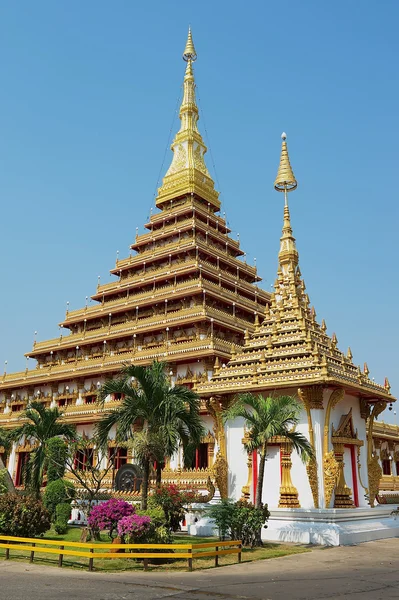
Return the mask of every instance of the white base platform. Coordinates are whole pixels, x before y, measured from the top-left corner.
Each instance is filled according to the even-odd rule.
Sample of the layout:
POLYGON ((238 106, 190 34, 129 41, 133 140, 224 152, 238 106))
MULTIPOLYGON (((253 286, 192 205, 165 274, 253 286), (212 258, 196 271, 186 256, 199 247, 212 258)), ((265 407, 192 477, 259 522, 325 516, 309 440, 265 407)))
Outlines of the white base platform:
POLYGON ((395 519, 390 514, 392 510, 396 509, 396 505, 385 505, 384 507, 348 509, 272 509, 267 528, 262 530, 262 539, 271 541, 288 542, 334 546, 343 545, 349 545, 386 538, 399 537, 399 517, 395 519))

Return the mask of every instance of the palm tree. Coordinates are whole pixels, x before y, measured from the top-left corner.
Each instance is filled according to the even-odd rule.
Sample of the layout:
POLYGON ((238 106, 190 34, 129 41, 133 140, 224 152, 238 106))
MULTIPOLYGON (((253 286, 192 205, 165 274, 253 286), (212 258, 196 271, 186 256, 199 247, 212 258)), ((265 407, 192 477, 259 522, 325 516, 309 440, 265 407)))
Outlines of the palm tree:
POLYGON ((142 467, 143 472, 142 493, 142 508, 147 509, 148 489, 151 463, 157 462, 157 478, 160 483, 161 465, 165 457, 171 457, 178 449, 180 444, 188 451, 194 446, 198 446, 205 432, 199 413, 200 405, 199 396, 184 386, 172 386, 166 374, 166 363, 154 361, 149 367, 135 366, 125 366, 117 379, 107 381, 102 387, 99 393, 99 403, 103 406, 108 395, 119 394, 123 398, 120 406, 107 412, 97 426, 97 433, 101 446, 106 447, 111 428, 116 425, 116 441, 121 443, 131 439, 136 456, 142 467), (134 432, 134 426, 140 430, 134 432))
MULTIPOLYGON (((5 460, 12 446, 12 438, 10 430, 0 429, 0 446, 4 448, 5 460)), ((0 458, 0 471, 5 471, 5 483, 6 487, 9 492, 15 492, 15 487, 11 477, 1 457, 0 458)))
POLYGON ((34 493, 38 494, 42 483, 46 452, 47 443, 51 438, 60 436, 71 440, 76 435, 76 430, 75 426, 62 422, 62 414, 57 407, 53 408, 47 408, 40 402, 36 401, 32 401, 28 406, 21 418, 27 421, 12 432, 12 436, 15 441, 19 440, 23 436, 36 441, 39 445, 32 454, 27 465, 26 482, 34 493))
POLYGON ((248 393, 239 396, 238 400, 225 412, 225 419, 243 418, 249 434, 249 441, 245 444, 245 448, 248 453, 259 450, 260 458, 255 503, 256 508, 262 508, 262 495, 268 444, 273 436, 285 437, 305 462, 313 456, 313 450, 311 445, 304 435, 296 431, 295 428, 299 421, 301 406, 297 400, 290 396, 265 397, 248 393))

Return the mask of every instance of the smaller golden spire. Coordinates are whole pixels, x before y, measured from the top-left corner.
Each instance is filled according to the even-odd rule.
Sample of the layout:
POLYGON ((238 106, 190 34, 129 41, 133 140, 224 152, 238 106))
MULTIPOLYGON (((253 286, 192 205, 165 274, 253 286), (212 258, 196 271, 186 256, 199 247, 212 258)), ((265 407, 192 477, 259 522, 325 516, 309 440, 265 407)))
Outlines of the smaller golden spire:
POLYGON ((348 349, 346 356, 349 361, 352 361, 353 356, 352 353, 351 349, 349 346, 348 349))
POLYGON ((281 192, 289 192, 295 190, 297 186, 297 182, 294 175, 290 162, 288 153, 287 142, 286 143, 287 136, 284 131, 281 136, 282 140, 282 147, 279 166, 277 176, 274 184, 275 190, 281 192))
POLYGON ((197 55, 195 49, 192 38, 191 27, 189 27, 188 34, 188 36, 185 48, 183 55, 183 59, 187 62, 191 61, 195 61, 197 59, 197 55))

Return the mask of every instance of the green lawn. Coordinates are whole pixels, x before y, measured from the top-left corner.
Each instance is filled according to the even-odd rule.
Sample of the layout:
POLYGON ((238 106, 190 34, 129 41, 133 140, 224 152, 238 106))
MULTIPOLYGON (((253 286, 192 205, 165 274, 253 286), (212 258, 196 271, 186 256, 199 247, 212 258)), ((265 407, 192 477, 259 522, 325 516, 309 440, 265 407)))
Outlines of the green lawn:
MULTIPOLYGON (((295 544, 266 543, 263 547, 254 550, 243 548, 242 553, 242 562, 248 562, 310 551, 307 547, 295 544)), ((94 570, 99 571, 112 571, 143 570, 143 562, 125 558, 122 554, 120 558, 113 558, 109 559, 101 558, 94 561, 94 570)), ((57 535, 54 530, 50 530, 44 535, 44 539, 59 541, 61 546, 62 541, 80 542, 81 528, 71 526, 65 535, 57 535)), ((187 570, 187 559, 178 559, 173 562, 162 565, 149 565, 149 570, 174 571, 187 570)), ((181 544, 195 544, 217 541, 217 538, 188 536, 184 534, 176 534, 174 542, 181 544)), ((64 556, 63 567, 88 570, 88 558, 82 557, 64 556)), ((34 562, 40 564, 57 565, 58 559, 58 554, 52 555, 35 552, 34 562)), ((214 558, 205 557, 193 560, 193 569, 196 570, 209 568, 214 566, 214 558)), ((30 555, 29 551, 10 549, 10 559, 28 561, 30 555)), ((237 555, 233 554, 219 557, 219 565, 222 566, 237 563, 237 555)), ((110 543, 108 536, 103 534, 100 541, 104 543, 110 543)), ((0 559, 4 559, 5 550, 0 547, 0 559)), ((75 550, 85 550, 84 546, 75 550)), ((107 551, 99 548, 99 553, 107 551)))

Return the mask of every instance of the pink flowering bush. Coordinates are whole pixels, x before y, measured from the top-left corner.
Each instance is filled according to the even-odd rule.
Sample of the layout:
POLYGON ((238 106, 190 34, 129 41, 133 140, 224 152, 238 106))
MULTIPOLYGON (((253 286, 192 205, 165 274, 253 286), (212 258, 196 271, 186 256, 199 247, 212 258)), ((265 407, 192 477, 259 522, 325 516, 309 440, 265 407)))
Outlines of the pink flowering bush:
POLYGON ((125 540, 126 543, 136 543, 143 540, 144 537, 149 533, 151 526, 151 517, 144 515, 142 516, 135 514, 121 518, 118 523, 117 527, 118 535, 125 540))
POLYGON ((124 518, 129 517, 135 514, 135 507, 127 502, 119 499, 112 498, 109 500, 93 507, 88 518, 88 525, 93 532, 98 533, 102 530, 108 530, 108 534, 112 540, 117 529, 118 523, 124 518))

